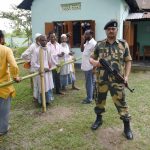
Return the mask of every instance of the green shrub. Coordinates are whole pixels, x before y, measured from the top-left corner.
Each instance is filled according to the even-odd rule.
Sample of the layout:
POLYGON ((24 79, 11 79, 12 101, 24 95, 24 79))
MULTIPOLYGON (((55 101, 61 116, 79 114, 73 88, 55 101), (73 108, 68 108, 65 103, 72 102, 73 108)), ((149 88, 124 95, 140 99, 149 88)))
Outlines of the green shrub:
POLYGON ((15 57, 20 57, 23 52, 28 48, 26 47, 19 47, 14 49, 13 49, 15 57))

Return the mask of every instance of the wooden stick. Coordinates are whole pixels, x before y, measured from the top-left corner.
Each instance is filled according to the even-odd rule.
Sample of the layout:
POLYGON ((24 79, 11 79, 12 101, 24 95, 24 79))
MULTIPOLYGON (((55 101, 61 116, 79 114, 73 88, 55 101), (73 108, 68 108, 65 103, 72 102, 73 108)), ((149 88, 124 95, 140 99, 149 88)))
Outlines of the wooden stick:
POLYGON ((45 85, 44 72, 44 57, 43 50, 41 47, 39 52, 40 54, 40 70, 41 74, 40 72, 41 85, 42 99, 42 104, 43 112, 46 112, 46 104, 45 91, 45 85))

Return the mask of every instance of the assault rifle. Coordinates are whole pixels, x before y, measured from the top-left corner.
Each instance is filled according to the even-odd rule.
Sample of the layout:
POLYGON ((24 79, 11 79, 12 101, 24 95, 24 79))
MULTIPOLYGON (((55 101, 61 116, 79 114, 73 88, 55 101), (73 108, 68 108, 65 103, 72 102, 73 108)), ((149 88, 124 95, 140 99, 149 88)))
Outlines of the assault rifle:
POLYGON ((104 69, 108 71, 108 73, 111 73, 116 79, 117 80, 121 83, 125 85, 125 86, 129 91, 133 93, 134 89, 129 88, 127 81, 126 83, 123 77, 116 69, 112 69, 108 62, 104 59, 100 59, 99 63, 100 61, 100 63, 104 68, 104 69))

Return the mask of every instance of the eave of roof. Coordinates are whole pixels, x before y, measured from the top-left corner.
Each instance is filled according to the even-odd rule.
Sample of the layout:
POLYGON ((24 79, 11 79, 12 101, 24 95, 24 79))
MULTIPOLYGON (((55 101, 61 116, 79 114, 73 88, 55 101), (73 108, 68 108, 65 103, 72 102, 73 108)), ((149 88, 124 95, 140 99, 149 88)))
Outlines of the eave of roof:
POLYGON ((129 5, 130 9, 130 12, 138 12, 139 11, 139 7, 136 0, 125 0, 125 2, 129 5))
MULTIPOLYGON (((18 8, 27 10, 31 10, 32 2, 35 0, 23 0, 18 6, 18 8)), ((137 3, 136 0, 125 0, 127 4, 128 4, 130 8, 130 12, 135 12, 139 11, 139 8, 137 3)))
POLYGON ((24 0, 16 7, 18 8, 27 10, 31 10, 32 2, 35 0, 24 0))
POLYGON ((132 13, 127 16, 126 20, 150 20, 150 12, 142 12, 144 13, 140 12, 142 13, 132 13))
POLYGON ((148 0, 136 0, 140 10, 147 11, 147 12, 150 11, 150 1, 148 0))

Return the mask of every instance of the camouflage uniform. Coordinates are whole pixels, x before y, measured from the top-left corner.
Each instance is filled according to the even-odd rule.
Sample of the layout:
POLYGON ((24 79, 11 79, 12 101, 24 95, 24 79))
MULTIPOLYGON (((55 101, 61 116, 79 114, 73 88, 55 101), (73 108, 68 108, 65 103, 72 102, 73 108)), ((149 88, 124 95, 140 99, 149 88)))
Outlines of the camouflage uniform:
MULTIPOLYGON (((127 104, 125 100, 125 96, 124 85, 117 82, 113 75, 107 73, 109 72, 105 71, 103 67, 99 67, 98 69, 97 67, 96 75, 97 79, 96 86, 95 99, 96 103, 95 112, 97 115, 101 115, 105 110, 106 99, 108 91, 110 91, 111 96, 120 116, 120 119, 125 120, 127 119, 128 121, 130 118, 130 116, 128 112, 128 108, 127 104)), ((123 75, 124 71, 124 63, 132 60, 127 42, 123 40, 116 40, 112 45, 105 40, 101 41, 99 41, 95 47, 94 53, 93 54, 93 58, 97 60, 103 58, 108 61, 112 68, 114 68, 118 71, 123 75)))

